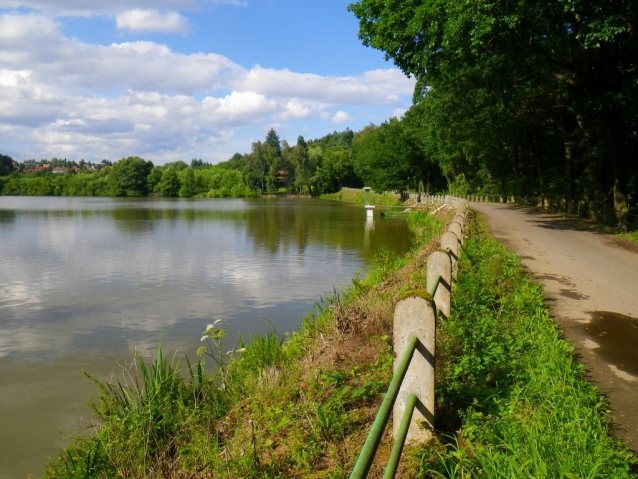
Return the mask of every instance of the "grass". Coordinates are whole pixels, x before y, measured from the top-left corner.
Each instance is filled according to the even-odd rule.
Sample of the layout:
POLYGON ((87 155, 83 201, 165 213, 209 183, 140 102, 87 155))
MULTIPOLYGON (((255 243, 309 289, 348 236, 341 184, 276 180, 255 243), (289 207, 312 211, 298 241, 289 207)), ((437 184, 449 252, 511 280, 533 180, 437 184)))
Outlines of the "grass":
MULTIPOLYGON (((376 257, 366 277, 355 279, 350 287, 337 291, 304 317, 300 330, 282 338, 273 333, 249 338, 229 357, 221 352, 222 324, 206 328, 207 353, 214 359, 212 371, 206 373, 204 359, 188 365, 189 375, 182 377, 177 359, 165 357, 160 347, 155 361, 147 365, 137 357, 117 383, 96 382, 100 392, 92 406, 97 421, 92 429, 70 438, 70 445, 49 463, 45 478, 247 478, 254 477, 343 478, 348 477, 392 375, 392 316, 395 303, 406 291, 425 288, 425 257, 436 248, 445 222, 416 210, 409 220, 418 240, 410 254, 399 258, 386 251, 376 257)), ((570 348, 542 307, 542 290, 523 274, 519 261, 475 224, 472 238, 465 242, 453 295, 453 315, 437 325, 437 438, 430 445, 405 451, 399 477, 499 478, 552 477, 635 477, 636 457, 624 445, 610 436, 609 412, 601 394, 584 380, 584 369, 572 360, 570 348)), ((381 477, 391 446, 391 438, 386 432, 369 477, 381 477)))
POLYGON ((438 348, 437 406, 441 419, 437 425, 440 433, 440 447, 432 447, 412 453, 419 463, 419 477, 558 478, 627 478, 636 476, 636 457, 626 446, 611 436, 610 412, 600 392, 586 381, 584 368, 573 359, 571 346, 564 340, 543 306, 543 292, 541 286, 532 283, 524 273, 519 260, 486 233, 481 223, 477 232, 465 243, 459 267, 459 280, 454 289, 451 317, 439 325, 438 348))
POLYGON ((635 229, 635 230, 624 233, 618 234, 616 236, 621 239, 622 239, 638 244, 638 229, 635 229))
MULTIPOLYGON (((365 198, 363 190, 347 188, 344 188, 337 193, 329 194, 324 194, 319 197, 322 199, 327 199, 365 204, 365 198)), ((390 193, 380 193, 370 192, 370 203, 374 205, 399 206, 402 204, 399 195, 390 193)))

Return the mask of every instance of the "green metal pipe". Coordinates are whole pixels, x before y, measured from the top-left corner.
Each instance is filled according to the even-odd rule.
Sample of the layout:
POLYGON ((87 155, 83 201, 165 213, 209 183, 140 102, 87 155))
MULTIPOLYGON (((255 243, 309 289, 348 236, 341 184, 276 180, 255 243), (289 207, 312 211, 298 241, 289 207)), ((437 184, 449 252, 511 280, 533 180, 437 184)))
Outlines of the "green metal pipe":
POLYGON ((429 291, 428 292, 432 298, 433 297, 434 297, 436 290, 438 286, 441 281, 441 275, 437 275, 435 278, 433 283, 429 291))
POLYGON ((396 472, 398 468, 403 448, 405 444, 413 413, 417 403, 417 396, 411 393, 407 398, 404 412, 396 438, 384 473, 383 479, 394 479, 396 472))
POLYGON ((411 336, 408 341, 406 348, 394 374, 377 415, 351 474, 349 479, 365 479, 370 469, 388 421, 392 412, 393 407, 399 392, 401 384, 405 376, 414 352, 419 342, 417 337, 411 336))

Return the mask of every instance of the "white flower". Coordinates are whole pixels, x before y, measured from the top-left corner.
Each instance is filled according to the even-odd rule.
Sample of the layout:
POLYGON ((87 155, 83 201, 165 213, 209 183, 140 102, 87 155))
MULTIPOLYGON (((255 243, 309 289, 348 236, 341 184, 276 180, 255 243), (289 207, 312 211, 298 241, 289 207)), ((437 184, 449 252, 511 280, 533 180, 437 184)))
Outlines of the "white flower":
POLYGON ((206 328, 207 331, 214 329, 214 324, 209 324, 206 328))
POLYGON ((242 354, 240 353, 245 353, 247 352, 246 348, 241 348, 237 350, 236 351, 236 352, 242 354))
POLYGON ((229 355, 233 354, 233 350, 229 350, 231 351, 227 351, 226 354, 229 355))
POLYGON ((208 339, 208 337, 209 336, 205 335, 203 336, 202 336, 201 340, 202 342, 208 339))
POLYGON ((223 321, 222 319, 217 319, 213 324, 213 326, 223 321))

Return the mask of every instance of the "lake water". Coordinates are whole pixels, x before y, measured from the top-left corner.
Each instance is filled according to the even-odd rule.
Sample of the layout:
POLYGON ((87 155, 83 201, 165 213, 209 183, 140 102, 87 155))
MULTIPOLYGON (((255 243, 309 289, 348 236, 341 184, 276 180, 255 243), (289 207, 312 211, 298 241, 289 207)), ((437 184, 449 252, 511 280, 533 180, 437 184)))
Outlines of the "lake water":
POLYGON ((153 356, 160 339, 166 352, 188 353, 192 359, 205 326, 219 317, 226 321, 228 349, 237 344, 237 335, 275 330, 280 334, 294 330, 315 301, 364 272, 367 263, 381 247, 403 254, 410 248, 410 237, 405 220, 375 217, 374 222, 366 221, 363 206, 316 200, 167 200, 145 199, 0 197, 0 478, 39 477, 48 459, 66 444, 59 431, 68 433, 89 425, 87 401, 97 388, 81 375, 82 369, 103 380, 118 372, 116 361, 130 360, 134 350, 147 357, 153 356))

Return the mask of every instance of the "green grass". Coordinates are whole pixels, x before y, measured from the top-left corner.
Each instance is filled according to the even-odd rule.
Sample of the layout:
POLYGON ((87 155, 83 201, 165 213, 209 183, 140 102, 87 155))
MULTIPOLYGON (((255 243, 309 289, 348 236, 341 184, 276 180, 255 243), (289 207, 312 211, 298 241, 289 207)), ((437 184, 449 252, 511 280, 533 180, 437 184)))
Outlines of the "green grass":
MULTIPOLYGON (((322 199, 326 199, 365 204, 365 197, 363 189, 359 190, 349 188, 345 188, 336 193, 330 194, 324 194, 319 197, 322 199)), ((374 205, 397 206, 402 204, 398 195, 390 193, 380 193, 370 192, 370 203, 374 205)))
POLYGON ((420 477, 553 478, 627 478, 636 476, 636 458, 628 448, 610 435, 610 412, 600 392, 586 381, 584 368, 573 360, 571 346, 562 339, 559 331, 543 307, 543 292, 541 286, 530 282, 516 256, 507 252, 501 244, 482 232, 465 243, 459 266, 459 280, 453 291, 452 316, 439 325, 438 349, 441 355, 437 380, 437 407, 442 420, 437 424, 444 446, 429 448, 417 452, 420 477))
POLYGON ((630 241, 636 244, 638 244, 638 229, 636 229, 636 230, 616 235, 617 237, 625 240, 630 241))

